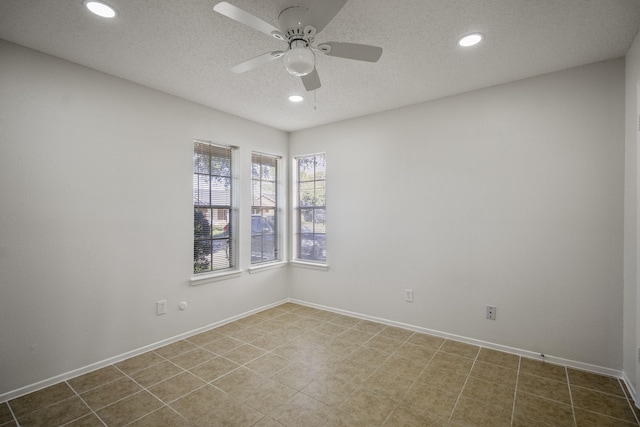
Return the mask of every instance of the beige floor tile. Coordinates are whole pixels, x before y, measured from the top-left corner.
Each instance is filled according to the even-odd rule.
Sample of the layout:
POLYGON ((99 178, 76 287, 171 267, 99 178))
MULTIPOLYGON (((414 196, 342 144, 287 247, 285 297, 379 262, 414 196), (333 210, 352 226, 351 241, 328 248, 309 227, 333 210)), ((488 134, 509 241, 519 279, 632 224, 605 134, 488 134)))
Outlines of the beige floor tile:
POLYGON ((272 335, 283 338, 287 340, 292 340, 304 334, 306 330, 298 326, 290 324, 283 324, 285 325, 272 333, 272 335))
POLYGON ((351 393, 355 390, 358 384, 346 379, 341 378, 331 375, 327 375, 315 379, 308 385, 302 389, 303 393, 328 405, 333 406, 337 406, 351 393))
POLYGON ((627 399, 622 397, 600 392, 571 385, 570 388, 573 404, 577 408, 585 409, 591 411, 629 422, 635 422, 635 417, 627 399))
POLYGON ((108 426, 123 426, 144 416, 163 406, 162 402, 146 391, 142 391, 127 398, 112 404, 98 411, 97 414, 108 426))
POLYGON ((127 377, 123 377, 123 378, 93 389, 81 394, 80 397, 88 404, 91 409, 95 411, 124 398, 125 398, 142 390, 139 385, 127 377))
POLYGON ((267 379, 253 387, 246 388, 235 395, 241 401, 245 404, 264 414, 269 413, 282 404, 298 392, 296 390, 288 387, 271 379, 267 379))
POLYGON ((539 396, 548 399, 558 401, 565 404, 571 404, 571 400, 569 392, 568 383, 551 380, 543 377, 520 373, 518 379, 518 383, 517 387, 519 391, 539 396))
POLYGON ((267 319, 269 320, 264 320, 260 323, 259 323, 254 326, 255 328, 264 332, 268 334, 272 333, 278 330, 283 327, 287 323, 279 322, 275 320, 267 319))
POLYGON ((481 348, 477 358, 477 361, 488 363, 499 366, 516 370, 519 369, 520 357, 517 355, 507 353, 491 349, 481 348))
POLYGON ((252 427, 283 427, 283 425, 272 418, 267 416, 264 416, 258 423, 254 424, 254 426, 252 427))
POLYGON ((173 343, 159 348, 154 351, 162 357, 168 358, 172 358, 179 355, 195 349, 196 345, 192 343, 185 339, 173 343))
POLYGON ((303 318, 304 317, 300 315, 292 312, 283 312, 282 314, 276 317, 275 316, 275 320, 285 323, 293 323, 303 318))
POLYGON ((426 365, 419 360, 405 358, 396 354, 392 354, 378 369, 397 375, 406 377, 412 379, 416 379, 423 371, 426 365))
POLYGON ((423 383, 414 383, 403 397, 403 402, 409 405, 416 410, 433 415, 437 419, 449 419, 457 402, 459 393, 449 393, 438 389, 434 389, 423 383))
POLYGON ((72 397, 58 402, 48 406, 43 407, 33 412, 18 417, 18 421, 22 427, 35 426, 59 426, 89 414, 90 410, 84 402, 77 396, 72 397))
POLYGON ((184 372, 159 383, 149 388, 149 391, 164 402, 168 403, 185 395, 206 384, 203 380, 188 372, 184 372))
POLYGON ((128 427, 157 427, 161 426, 172 427, 189 427, 190 423, 175 411, 168 406, 164 406, 128 425, 128 427))
POLYGON ((363 331, 357 329, 351 328, 346 331, 335 338, 336 341, 340 340, 349 343, 359 345, 363 344, 373 337, 375 334, 369 332, 363 331))
POLYGON ((311 426, 318 425, 333 410, 330 406, 299 392, 284 403, 272 411, 269 415, 272 418, 286 426, 311 426))
POLYGON ((246 364, 245 367, 250 369, 260 374, 265 376, 269 376, 283 369, 291 363, 289 360, 276 354, 272 353, 267 353, 246 364))
POLYGON ((335 318, 341 315, 338 314, 333 312, 321 310, 318 310, 318 311, 312 314, 311 313, 311 317, 319 319, 325 321, 330 321, 335 318))
POLYGON ((172 377, 184 371, 174 364, 168 361, 165 361, 140 371, 136 372, 130 375, 134 380, 144 387, 149 387, 155 384, 172 377))
POLYGON ((86 391, 124 377, 124 374, 113 366, 110 365, 105 367, 68 380, 68 384, 78 393, 82 393, 86 391))
POLYGON ((489 405, 502 407, 504 409, 510 411, 512 410, 515 397, 515 384, 508 386, 498 383, 489 381, 475 377, 469 376, 463 388, 461 396, 471 399, 482 401, 489 405))
POLYGON ((93 413, 90 413, 69 423, 64 425, 64 427, 104 427, 104 423, 93 413))
POLYGON ((176 400, 169 405, 172 408, 178 413, 190 421, 198 420, 210 413, 215 408, 222 405, 231 399, 228 394, 214 387, 209 386, 205 386, 194 391, 176 400))
POLYGON ((211 383, 214 386, 230 394, 240 394, 244 389, 256 387, 266 380, 266 378, 260 375, 255 372, 243 367, 241 367, 219 378, 211 383))
POLYGON ((127 374, 131 374, 143 369, 147 368, 164 361, 165 359, 159 355, 153 352, 148 352, 141 354, 117 363, 113 365, 127 374))
POLYGON ((215 340, 219 339, 223 337, 223 335, 219 333, 214 330, 209 330, 193 336, 187 338, 188 341, 199 346, 203 346, 215 340))
POLYGON ((326 322, 313 329, 317 332, 322 333, 331 337, 335 337, 347 331, 350 328, 348 327, 328 322, 326 322))
POLYGON ((465 343, 455 341, 451 340, 446 340, 441 347, 440 351, 472 359, 475 359, 478 354, 480 350, 480 347, 473 345, 465 343))
POLYGON ((576 407, 575 412, 577 427, 627 427, 636 426, 639 424, 624 421, 582 409, 576 407))
POLYGON ((502 426, 509 427, 511 423, 512 408, 506 409, 500 406, 491 406, 480 400, 471 399, 461 396, 456 405, 450 421, 461 423, 464 425, 477 426, 498 427, 502 426))
POLYGON ((9 404, 14 414, 18 417, 72 397, 75 396, 74 391, 66 383, 62 382, 15 399, 11 400, 9 404))
POLYGON ((212 381, 226 374, 241 366, 223 357, 217 357, 194 367, 189 370, 191 373, 208 382, 212 381))
POLYGON ((441 369, 454 372, 459 375, 467 375, 469 374, 474 363, 473 360, 463 356, 437 351, 429 363, 428 367, 432 369, 441 369))
POLYGON ((230 334, 229 337, 239 340, 245 343, 249 343, 265 335, 265 331, 255 327, 252 326, 230 334))
POLYGON ((302 329, 306 331, 312 330, 318 327, 324 323, 322 320, 317 319, 309 317, 302 317, 291 324, 302 329))
POLYGON ((424 365, 428 364, 436 353, 436 350, 407 342, 405 342, 400 348, 396 350, 395 354, 411 360, 417 363, 424 365))
POLYGON ((567 376, 565 366, 556 365, 549 363, 526 358, 522 357, 520 364, 520 372, 543 377, 557 381, 567 382, 567 376))
POLYGON ((391 399, 385 396, 377 394, 367 388, 361 387, 356 390, 342 403, 338 406, 338 410, 342 417, 349 416, 354 421, 354 425, 365 425, 370 426, 381 425, 398 404, 391 399))
POLYGON ((372 334, 377 334, 385 328, 386 326, 382 324, 366 320, 362 320, 352 327, 357 330, 363 331, 372 334))
POLYGON ((477 378, 480 378, 492 383, 499 384, 506 387, 515 387, 517 376, 517 371, 509 368, 505 368, 495 365, 482 362, 476 361, 473 366, 470 372, 470 375, 477 378))
POLYGON ((254 340, 251 344, 266 351, 271 351, 285 344, 291 340, 284 336, 275 333, 273 334, 269 334, 254 340))
POLYGON ((287 386, 297 390, 301 390, 319 376, 316 370, 308 365, 298 362, 292 362, 288 366, 272 375, 271 378, 276 381, 287 386))
POLYGON ((388 326, 381 330, 378 335, 383 337, 390 338, 404 342, 408 340, 415 332, 409 330, 397 327, 392 326, 388 326))
POLYGON ((184 369, 189 369, 214 358, 218 356, 213 353, 201 348, 197 348, 195 349, 174 357, 170 359, 173 363, 184 369))
POLYGON ((330 367, 330 374, 346 381, 349 381, 355 384, 360 384, 374 372, 375 368, 349 361, 339 361, 330 367))
POLYGON ((373 349, 364 347, 361 347, 348 356, 346 360, 356 363, 371 367, 372 368, 377 368, 385 362, 389 355, 373 349))
POLYGON ((394 339, 385 337, 380 335, 376 335, 364 344, 365 347, 373 349, 383 353, 390 354, 396 351, 402 346, 403 342, 394 339))
POLYGON ((252 426, 264 417, 263 414, 234 399, 229 399, 211 409, 210 412, 196 419, 192 420, 192 426, 197 427, 209 427, 216 426, 225 427, 230 426, 247 427, 252 426))
POLYGON ((222 355, 245 344, 241 341, 225 336, 225 337, 215 340, 203 346, 203 348, 214 353, 218 355, 222 355))
POLYGON ((571 406, 555 401, 550 400, 537 396, 521 392, 517 392, 514 414, 514 423, 519 426, 538 425, 541 423, 548 425, 561 427, 574 425, 574 418, 571 406))
POLYGON ((337 316, 330 319, 330 322, 336 324, 350 328, 357 324, 360 320, 356 318, 344 315, 337 315, 337 316))
POLYGON ((444 338, 438 337, 431 335, 419 333, 415 333, 415 334, 411 336, 408 340, 408 342, 417 345, 437 350, 441 347, 445 340, 444 338))
POLYGON ((236 322, 231 322, 213 329, 217 332, 224 335, 228 335, 246 328, 248 326, 241 324, 243 323, 236 322))
POLYGON ((245 344, 228 352, 224 354, 224 357, 236 363, 241 365, 249 362, 265 354, 265 350, 259 348, 249 344, 245 344))
POLYGON ((0 403, 0 425, 3 425, 13 421, 15 419, 14 418, 11 412, 7 403, 6 402, 4 403, 0 403))
POLYGON ((413 383, 413 380, 402 376, 396 375, 383 371, 376 371, 363 383, 363 387, 368 388, 374 392, 388 397, 396 401, 402 398, 413 383))
POLYGON ((427 366, 425 369, 416 380, 416 383, 421 383, 426 384, 429 389, 440 390, 449 393, 459 394, 461 391, 467 379, 468 375, 461 375, 455 370, 444 369, 431 366, 427 366))
POLYGON ((617 378, 611 377, 569 368, 567 368, 569 383, 573 385, 619 396, 625 397, 625 394, 620 382, 617 378))
POLYGON ((397 407, 389 417, 384 424, 384 427, 407 427, 411 426, 430 427, 438 427, 449 426, 448 417, 444 418, 439 418, 433 413, 420 411, 410 407, 397 407))

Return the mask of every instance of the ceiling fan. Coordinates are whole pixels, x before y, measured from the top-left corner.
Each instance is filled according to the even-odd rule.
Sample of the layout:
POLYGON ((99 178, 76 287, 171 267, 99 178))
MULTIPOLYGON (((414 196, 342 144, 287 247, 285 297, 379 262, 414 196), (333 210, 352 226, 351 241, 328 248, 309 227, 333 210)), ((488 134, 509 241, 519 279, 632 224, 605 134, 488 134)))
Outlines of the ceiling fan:
POLYGON ((370 62, 378 61, 382 53, 382 47, 354 43, 340 42, 326 42, 319 44, 315 44, 315 38, 344 6, 347 0, 316 0, 310 8, 295 6, 284 9, 278 17, 278 28, 227 2, 219 2, 214 7, 214 11, 236 21, 284 42, 288 45, 286 49, 266 53, 241 63, 231 68, 231 72, 242 73, 282 57, 287 71, 292 75, 301 77, 304 86, 307 91, 317 90, 321 85, 318 73, 315 67, 315 57, 316 53, 332 56, 370 62))

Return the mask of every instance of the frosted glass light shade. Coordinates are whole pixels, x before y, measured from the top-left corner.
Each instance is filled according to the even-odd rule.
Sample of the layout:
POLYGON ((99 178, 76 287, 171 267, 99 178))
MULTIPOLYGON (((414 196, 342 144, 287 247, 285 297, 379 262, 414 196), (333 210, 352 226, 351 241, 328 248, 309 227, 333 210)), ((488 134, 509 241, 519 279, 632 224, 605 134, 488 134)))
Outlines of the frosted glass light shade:
POLYGON ((312 72, 315 66, 315 55, 306 45, 305 41, 293 41, 290 49, 284 55, 284 61, 285 67, 289 73, 295 76, 305 76, 312 72))

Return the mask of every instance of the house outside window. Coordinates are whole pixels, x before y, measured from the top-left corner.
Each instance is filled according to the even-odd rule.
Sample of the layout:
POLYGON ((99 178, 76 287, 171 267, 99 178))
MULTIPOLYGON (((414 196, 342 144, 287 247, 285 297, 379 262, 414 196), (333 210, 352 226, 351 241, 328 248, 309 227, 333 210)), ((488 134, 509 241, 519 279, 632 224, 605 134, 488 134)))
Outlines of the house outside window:
POLYGON ((295 218, 295 235, 296 259, 307 262, 326 264, 326 158, 325 153, 296 157, 294 162, 296 170, 295 193, 296 197, 295 218))
POLYGON ((279 157, 260 153, 252 153, 252 199, 251 232, 251 265, 275 262, 280 261, 280 246, 281 240, 280 236, 279 223, 278 169, 279 157))
POLYGON ((194 144, 193 169, 194 238, 193 255, 194 262, 193 274, 201 274, 236 268, 236 224, 234 200, 233 155, 234 147, 227 146, 196 140, 194 144))

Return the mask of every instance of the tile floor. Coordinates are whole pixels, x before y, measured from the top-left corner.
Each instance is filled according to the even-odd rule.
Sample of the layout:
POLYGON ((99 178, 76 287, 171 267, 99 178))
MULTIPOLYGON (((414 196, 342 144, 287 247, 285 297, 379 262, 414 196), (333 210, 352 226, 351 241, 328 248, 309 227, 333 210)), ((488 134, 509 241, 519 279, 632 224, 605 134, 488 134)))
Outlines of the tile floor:
POLYGON ((287 303, 268 310, 10 401, 0 404, 0 426, 257 426, 517 426, 638 426, 638 413, 629 400, 625 385, 616 379, 528 359, 513 355, 291 303, 287 303))

